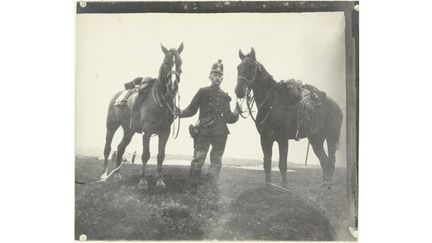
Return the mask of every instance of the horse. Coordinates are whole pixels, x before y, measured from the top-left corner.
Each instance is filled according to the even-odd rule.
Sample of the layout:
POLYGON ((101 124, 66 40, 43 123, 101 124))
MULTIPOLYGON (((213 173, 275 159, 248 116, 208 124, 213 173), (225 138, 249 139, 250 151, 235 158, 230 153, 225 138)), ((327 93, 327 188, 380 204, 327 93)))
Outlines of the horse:
MULTIPOLYGON (((183 43, 177 48, 166 49, 161 43, 161 48, 164 55, 164 59, 160 67, 158 78, 152 82, 148 92, 145 96, 137 92, 133 94, 128 98, 127 102, 130 103, 134 101, 140 103, 134 104, 134 110, 139 115, 138 126, 143 133, 142 138, 143 149, 142 158, 142 168, 138 188, 143 189, 148 188, 146 176, 146 165, 150 157, 150 138, 154 135, 158 135, 158 145, 156 181, 156 187, 161 188, 165 188, 162 173, 162 166, 165 156, 165 148, 171 129, 171 125, 176 117, 175 110, 176 99, 180 78, 182 61, 180 55, 183 50, 183 43)), ((118 144, 116 162, 118 169, 121 164, 122 157, 135 132, 131 127, 132 108, 128 105, 119 106, 115 104, 122 92, 122 90, 114 95, 109 104, 108 112, 106 122, 106 135, 104 151, 104 170, 101 176, 102 179, 107 176, 108 157, 111 151, 111 145, 113 137, 118 128, 121 126, 123 130, 123 136, 121 142, 118 144)), ((115 176, 121 179, 120 171, 116 170, 115 176)))
MULTIPOLYGON (((266 70, 263 65, 256 60, 255 50, 251 47, 251 51, 245 56, 240 49, 239 54, 241 62, 237 67, 238 72, 235 93, 238 99, 242 99, 246 96, 251 95, 252 90, 258 111, 254 119, 256 127, 259 133, 261 145, 264 157, 263 162, 265 174, 265 180, 267 184, 271 183, 271 168, 272 148, 275 141, 279 144, 279 168, 283 185, 287 185, 287 178, 286 174, 287 168, 288 144, 289 139, 299 138, 297 135, 298 130, 297 118, 299 110, 299 103, 300 97, 299 90, 292 85, 289 87, 275 81, 272 76, 266 70)), ((317 125, 315 130, 301 136, 301 138, 307 137, 314 152, 319 159, 322 170, 322 175, 323 185, 330 183, 333 177, 336 159, 335 154, 339 144, 340 131, 342 126, 343 114, 341 109, 335 101, 329 97, 321 97, 321 102, 320 106, 315 108, 314 119, 320 121, 317 125), (324 149, 324 141, 327 141, 328 156, 324 149)), ((249 113, 252 115, 250 107, 248 102, 249 113)))

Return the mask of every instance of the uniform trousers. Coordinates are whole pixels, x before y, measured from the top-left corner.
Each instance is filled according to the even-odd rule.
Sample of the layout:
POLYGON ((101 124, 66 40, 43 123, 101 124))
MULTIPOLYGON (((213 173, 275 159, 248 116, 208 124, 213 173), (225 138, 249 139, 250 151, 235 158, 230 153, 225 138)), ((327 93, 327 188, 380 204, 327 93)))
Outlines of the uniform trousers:
POLYGON ((204 164, 210 145, 212 146, 210 153, 210 161, 209 174, 217 178, 221 170, 222 162, 222 156, 224 152, 227 139, 227 135, 198 135, 194 140, 194 155, 193 159, 191 163, 191 170, 197 171, 201 171, 202 167, 204 164))

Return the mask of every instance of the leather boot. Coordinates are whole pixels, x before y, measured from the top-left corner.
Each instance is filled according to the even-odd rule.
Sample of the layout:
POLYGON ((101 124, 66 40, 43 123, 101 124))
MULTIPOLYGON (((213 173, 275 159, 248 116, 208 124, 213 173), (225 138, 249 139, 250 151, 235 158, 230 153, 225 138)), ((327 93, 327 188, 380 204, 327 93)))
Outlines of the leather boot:
POLYGON ((209 182, 214 185, 217 184, 219 177, 221 168, 219 167, 214 166, 210 166, 208 173, 209 178, 209 182))

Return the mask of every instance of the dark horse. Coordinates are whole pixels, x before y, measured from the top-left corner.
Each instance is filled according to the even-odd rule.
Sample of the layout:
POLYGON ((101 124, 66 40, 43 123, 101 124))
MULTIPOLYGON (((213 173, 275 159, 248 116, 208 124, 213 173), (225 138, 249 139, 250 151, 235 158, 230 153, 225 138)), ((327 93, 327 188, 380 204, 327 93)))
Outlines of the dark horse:
MULTIPOLYGON (((178 49, 173 48, 169 50, 161 45, 162 50, 165 55, 163 62, 160 68, 157 80, 152 83, 149 91, 141 100, 135 109, 139 114, 139 126, 143 132, 142 174, 138 186, 143 189, 147 188, 146 171, 146 164, 150 157, 149 144, 151 136, 155 134, 159 136, 158 145, 156 184, 157 187, 166 187, 162 177, 162 164, 165 157, 165 148, 171 129, 171 125, 175 118, 175 100, 178 89, 178 83, 180 82, 181 66, 182 62, 180 56, 183 49, 183 42, 178 49)), ((116 106, 115 102, 122 92, 120 91, 110 101, 106 123, 107 132, 104 153, 104 171, 101 178, 106 177, 107 171, 108 157, 111 150, 111 143, 116 130, 121 126, 123 129, 123 137, 117 148, 117 152, 116 165, 120 166, 125 149, 130 142, 135 132, 130 126, 132 111, 130 103, 134 101, 140 100, 138 96, 143 94, 135 93, 128 98, 128 105, 116 106)), ((115 173, 115 176, 122 178, 119 173, 115 173)))
MULTIPOLYGON (((241 62, 237 67, 238 71, 237 84, 235 90, 237 98, 244 98, 252 89, 258 110, 255 121, 257 129, 260 135, 261 144, 264 157, 264 161, 265 179, 267 183, 271 183, 271 163, 273 143, 276 141, 279 146, 279 169, 281 173, 282 182, 285 186, 287 182, 286 172, 287 168, 288 140, 296 138, 297 126, 298 104, 300 95, 297 89, 291 88, 287 88, 280 83, 277 83, 273 78, 266 70, 263 65, 256 60, 254 48, 252 48, 250 53, 246 55, 239 51, 241 62)), ((329 97, 325 96, 321 101, 322 103, 315 113, 315 118, 321 121, 315 131, 301 137, 307 137, 315 153, 319 159, 323 172, 323 181, 326 183, 331 181, 335 167, 335 153, 338 146, 343 115, 339 106, 329 97), (324 141, 327 140, 328 156, 324 149, 324 141)))

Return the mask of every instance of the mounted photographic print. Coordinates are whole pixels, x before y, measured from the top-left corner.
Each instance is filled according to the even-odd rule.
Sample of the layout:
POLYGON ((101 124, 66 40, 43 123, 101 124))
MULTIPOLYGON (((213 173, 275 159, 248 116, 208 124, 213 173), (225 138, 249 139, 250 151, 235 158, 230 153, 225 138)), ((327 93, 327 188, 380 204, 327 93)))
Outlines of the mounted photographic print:
POLYGON ((75 187, 75 240, 124 241, 172 240, 329 241, 357 241, 358 173, 358 1, 281 1, 275 2, 219 1, 215 2, 77 2, 76 12, 75 187))

